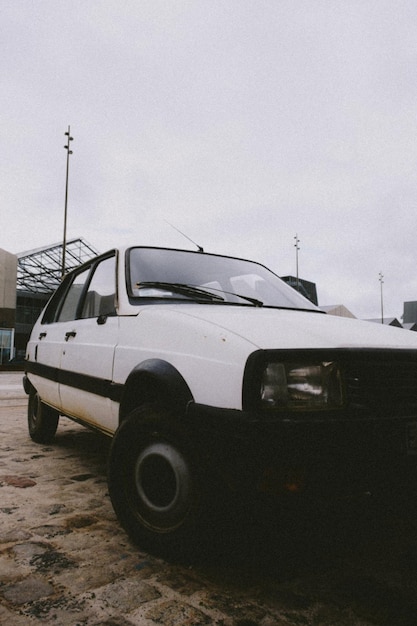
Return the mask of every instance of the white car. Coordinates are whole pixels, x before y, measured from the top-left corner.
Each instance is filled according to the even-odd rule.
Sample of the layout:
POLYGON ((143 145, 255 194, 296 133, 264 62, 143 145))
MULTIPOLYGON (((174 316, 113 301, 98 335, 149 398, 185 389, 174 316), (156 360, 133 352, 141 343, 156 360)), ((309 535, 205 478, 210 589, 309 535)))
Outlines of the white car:
POLYGON ((28 397, 28 421, 30 436, 39 443, 51 442, 61 414, 113 437, 109 461, 109 493, 118 518, 131 537, 145 548, 168 556, 193 549, 209 517, 231 493, 244 497, 257 493, 276 498, 316 494, 324 497, 369 491, 378 485, 413 479, 417 456, 417 334, 402 329, 326 315, 260 263, 208 253, 150 247, 134 247, 112 251, 89 262, 67 275, 36 323, 28 345, 24 384, 28 397))

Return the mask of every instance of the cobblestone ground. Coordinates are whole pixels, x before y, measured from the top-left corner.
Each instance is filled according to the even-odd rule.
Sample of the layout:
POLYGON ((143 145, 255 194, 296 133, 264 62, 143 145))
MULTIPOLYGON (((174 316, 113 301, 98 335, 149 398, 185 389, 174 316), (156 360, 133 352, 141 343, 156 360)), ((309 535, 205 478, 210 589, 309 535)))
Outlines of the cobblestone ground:
POLYGON ((143 552, 131 543, 119 526, 109 500, 106 483, 106 461, 109 445, 107 440, 62 418, 54 444, 46 446, 34 444, 28 437, 26 425, 26 398, 21 390, 21 373, 0 373, 0 624, 13 625, 41 624, 101 626, 155 625, 284 626, 292 625, 357 626, 414 626, 417 622, 417 524, 410 513, 400 515, 394 508, 366 504, 361 510, 348 508, 348 515, 335 512, 294 518, 279 525, 274 515, 234 519, 234 526, 221 537, 211 553, 192 565, 168 563, 143 552))

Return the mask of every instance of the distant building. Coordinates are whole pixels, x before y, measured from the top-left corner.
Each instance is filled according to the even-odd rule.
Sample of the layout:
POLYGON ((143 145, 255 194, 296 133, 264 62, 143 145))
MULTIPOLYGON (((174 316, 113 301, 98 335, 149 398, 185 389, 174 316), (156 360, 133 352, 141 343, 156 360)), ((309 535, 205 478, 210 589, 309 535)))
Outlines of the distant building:
POLYGON ((297 291, 298 291, 305 297, 309 300, 316 305, 318 305, 318 300, 317 295, 316 284, 312 282, 301 279, 299 277, 298 281, 297 278, 293 276, 282 276, 281 279, 297 291))
POLYGON ((412 322, 408 323, 403 323, 402 325, 404 329, 407 329, 413 331, 417 331, 417 322, 412 322))
MULTIPOLYGON (((61 282, 62 244, 56 244, 15 255, 0 249, 0 366, 8 364, 10 360, 14 358, 19 361, 24 359, 27 342, 34 324, 45 304, 61 282)), ((66 272, 70 271, 96 255, 97 251, 80 237, 66 242, 66 272)))
POLYGON ((0 248, 0 364, 11 360, 14 355, 14 334, 16 314, 16 288, 17 266, 17 258, 18 257, 0 248))
POLYGON ((406 324, 413 323, 417 323, 417 301, 407 301, 409 302, 404 302, 403 317, 403 323, 406 324))
MULTIPOLYGON (((394 327, 403 328, 403 325, 399 322, 397 318, 384 318, 383 323, 385 325, 393 326, 394 327)), ((381 318, 374 318, 370 319, 367 319, 363 321, 368 321, 373 323, 377 323, 381 324, 382 323, 381 318)))
POLYGON ((331 315, 343 317, 356 319, 356 316, 351 313, 344 305, 340 304, 338 305, 334 305, 320 306, 320 309, 331 315))

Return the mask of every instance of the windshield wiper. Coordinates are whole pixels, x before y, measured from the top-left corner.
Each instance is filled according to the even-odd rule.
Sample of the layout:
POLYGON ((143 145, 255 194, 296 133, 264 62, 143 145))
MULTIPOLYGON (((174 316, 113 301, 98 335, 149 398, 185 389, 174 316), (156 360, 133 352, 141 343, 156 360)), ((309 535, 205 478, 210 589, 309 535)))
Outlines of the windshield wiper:
POLYGON ((152 281, 144 281, 136 284, 136 288, 154 288, 166 291, 171 291, 182 295, 191 296, 198 296, 198 297, 206 300, 224 302, 224 298, 216 294, 214 294, 203 289, 190 285, 179 283, 175 283, 152 281))
MULTIPOLYGON (((154 281, 144 281, 136 284, 136 288, 155 288, 168 291, 173 291, 185 295, 195 295, 211 301, 225 302, 224 298, 221 296, 196 286, 180 283, 174 283, 154 281)), ((217 289, 213 287, 208 287, 208 289, 221 292, 222 293, 240 298, 249 302, 256 307, 263 307, 263 302, 255 298, 249 296, 223 290, 217 289)))
MULTIPOLYGON (((232 294, 230 295, 234 295, 242 299, 245 299, 256 307, 263 307, 264 303, 261 301, 255 298, 248 296, 239 294, 235 293, 237 294, 232 294)), ((226 293, 228 292, 223 292, 226 293)))
POLYGON ((261 307, 265 304, 261 301, 253 297, 236 293, 235 292, 227 291, 219 289, 213 287, 209 287, 211 290, 220 292, 224 294, 229 295, 240 298, 246 300, 252 304, 257 307, 261 307))

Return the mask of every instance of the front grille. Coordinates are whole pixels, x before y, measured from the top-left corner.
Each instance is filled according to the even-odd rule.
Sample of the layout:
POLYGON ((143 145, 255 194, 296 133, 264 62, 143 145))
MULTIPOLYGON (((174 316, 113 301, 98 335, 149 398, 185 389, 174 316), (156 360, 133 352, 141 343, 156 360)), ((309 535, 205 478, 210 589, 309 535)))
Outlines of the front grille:
POLYGON ((372 414, 378 417, 392 417, 417 416, 417 353, 408 351, 378 350, 376 351, 362 351, 350 353, 342 365, 345 372, 345 378, 347 405, 347 409, 358 414, 358 418, 363 414, 372 414))

